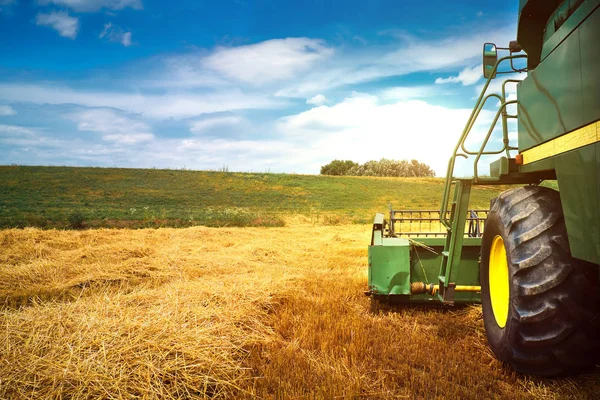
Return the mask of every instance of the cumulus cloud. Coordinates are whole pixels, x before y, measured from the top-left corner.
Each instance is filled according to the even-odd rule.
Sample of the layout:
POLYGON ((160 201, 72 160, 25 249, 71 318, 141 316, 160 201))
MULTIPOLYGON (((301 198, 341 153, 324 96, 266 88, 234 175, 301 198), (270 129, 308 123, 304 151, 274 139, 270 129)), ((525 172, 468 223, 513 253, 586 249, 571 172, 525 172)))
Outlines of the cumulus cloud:
POLYGON ((203 133, 212 130, 216 128, 231 127, 238 126, 244 122, 244 119, 238 116, 222 116, 218 117, 212 117, 194 121, 190 122, 190 132, 195 133, 203 133))
POLYGON ((305 38, 287 38, 269 40, 254 44, 235 47, 219 47, 211 54, 202 60, 202 64, 208 69, 215 71, 228 78, 252 85, 259 85, 292 78, 297 74, 307 70, 315 65, 319 61, 331 56, 335 52, 320 40, 305 38))
MULTIPOLYGON (((251 123, 238 116, 226 115, 196 120, 188 123, 189 130, 198 135, 181 138, 171 138, 154 135, 149 120, 139 115, 133 115, 110 109, 84 109, 69 113, 66 118, 73 121, 78 132, 92 132, 93 136, 82 134, 75 138, 77 147, 64 141, 61 152, 57 152, 57 142, 49 139, 50 132, 45 136, 18 135, 20 127, 3 129, 12 132, 8 140, 15 145, 36 149, 44 147, 52 150, 40 151, 47 163, 62 163, 67 159, 87 165, 116 165, 132 167, 183 167, 201 169, 214 169, 226 165, 234 171, 257 171, 318 173, 320 167, 334 159, 350 159, 360 162, 383 157, 398 159, 417 159, 432 166, 439 176, 444 173, 450 153, 472 109, 454 109, 433 105, 421 100, 385 102, 379 97, 367 94, 356 93, 343 101, 280 118, 265 125, 266 129, 275 134, 267 138, 252 137, 243 139, 203 136, 212 129, 234 128, 251 123)), ((480 119, 483 125, 491 121, 491 113, 483 109, 480 119)), ((471 168, 459 170, 457 175, 472 173, 471 168)), ((475 135, 481 137, 481 125, 476 125, 475 135)), ((11 162, 21 162, 30 158, 11 158, 11 162)), ((0 142, 3 142, 0 126, 0 142)), ((24 133, 31 129, 24 127, 24 133)))
POLYGON ((5 105, 0 105, 0 116, 11 116, 16 114, 17 112, 11 106, 5 105))
POLYGON ((72 39, 76 38, 80 26, 78 18, 69 16, 67 12, 62 11, 58 12, 53 12, 46 14, 37 14, 36 19, 36 24, 39 26, 47 26, 54 29, 62 36, 72 39))
POLYGON ((506 43, 514 38, 515 26, 508 26, 496 31, 480 31, 474 30, 467 35, 449 37, 442 39, 425 39, 405 34, 398 35, 398 41, 391 46, 373 47, 358 53, 344 53, 338 50, 333 56, 323 60, 300 79, 290 82, 277 91, 276 95, 284 97, 304 97, 316 92, 322 92, 329 89, 364 83, 387 77, 405 75, 417 72, 428 71, 446 71, 473 65, 474 61, 481 56, 481 43, 492 40, 498 43, 506 43))
POLYGON ((135 119, 115 110, 109 109, 90 109, 68 114, 66 117, 76 123, 79 131, 87 131, 100 133, 103 140, 124 144, 132 144, 152 140, 154 136, 149 125, 142 121, 135 119))
POLYGON ((126 47, 130 46, 132 44, 131 39, 131 32, 124 32, 122 36, 120 42, 120 43, 126 47))
POLYGON ((238 90, 230 89, 216 93, 208 93, 202 94, 186 93, 147 94, 137 93, 102 91, 75 90, 68 87, 48 84, 0 84, 0 92, 4 100, 19 102, 29 102, 37 104, 76 104, 89 107, 110 107, 155 118, 185 118, 204 114, 247 109, 260 109, 280 107, 283 102, 274 100, 262 94, 248 94, 238 90))
POLYGON ((120 10, 125 8, 142 9, 143 7, 141 0, 38 0, 38 3, 42 5, 53 4, 68 7, 77 12, 94 12, 103 8, 111 10, 120 10))
MULTIPOLYGON (((303 152, 310 152, 312 161, 328 162, 333 159, 350 159, 358 162, 362 162, 383 157, 394 159, 417 159, 430 165, 441 176, 445 171, 450 154, 471 112, 471 109, 454 109, 433 105, 421 100, 400 101, 390 104, 382 103, 377 96, 357 93, 334 106, 323 106, 279 119, 279 132, 289 138, 300 138, 311 146, 303 152)), ((473 136, 480 137, 484 127, 491 121, 493 113, 483 110, 473 136)))
POLYGON ((105 38, 112 42, 120 42, 123 46, 127 47, 132 44, 131 37, 131 32, 127 31, 120 27, 116 26, 111 23, 106 23, 102 31, 99 35, 99 38, 105 38))
POLYGON ((9 136, 15 136, 19 137, 26 136, 34 136, 37 132, 33 129, 21 126, 0 124, 0 136, 6 137, 9 136))
MULTIPOLYGON (((515 73, 511 74, 503 75, 502 79, 495 79, 491 81, 487 89, 487 93, 495 93, 500 94, 502 91, 502 86, 505 80, 521 80, 526 77, 526 73, 515 73)), ((517 94, 517 85, 514 83, 507 83, 505 86, 506 94, 517 94)), ((475 91, 479 94, 483 89, 485 85, 485 81, 475 87, 475 91)))
POLYGON ((435 81, 436 84, 457 83, 462 83, 463 86, 467 86, 472 85, 478 82, 482 78, 483 74, 482 64, 474 67, 467 67, 462 70, 457 76, 452 76, 445 78, 437 78, 435 81))
MULTIPOLYGON (((449 155, 472 110, 438 106, 426 102, 430 96, 468 90, 451 85, 423 84, 419 86, 382 88, 380 84, 369 94, 355 93, 342 101, 333 100, 362 84, 386 77, 426 71, 463 84, 470 82, 466 72, 480 55, 482 39, 469 36, 437 40, 402 37, 392 45, 372 46, 353 52, 343 47, 333 47, 321 40, 304 38, 276 39, 249 45, 192 51, 184 54, 159 56, 146 61, 145 68, 135 68, 136 76, 115 76, 119 84, 92 89, 45 81, 36 83, 0 82, 0 103, 26 102, 57 109, 54 105, 75 104, 80 106, 68 115, 72 132, 63 135, 63 127, 50 124, 44 134, 50 135, 54 126, 57 138, 77 134, 78 148, 65 144, 63 154, 74 160, 89 160, 96 165, 218 168, 225 164, 237 171, 262 170, 289 172, 318 173, 319 167, 335 158, 352 159, 358 162, 381 158, 414 158, 430 164, 439 175, 445 171, 449 155), (281 117, 282 112, 272 110, 294 104, 285 98, 290 96, 315 106, 311 110, 281 117), (224 137, 223 132, 235 131, 245 131, 244 140, 224 137), (268 112, 251 113, 257 109, 272 109, 268 112), (167 138, 176 128, 178 137, 167 138), (243 110, 243 117, 234 115, 243 110)), ((112 40, 109 33, 117 27, 108 23, 99 35, 103 40, 131 43, 131 37, 112 40)), ((480 116, 480 122, 489 124, 492 113, 485 109, 480 116)), ((61 163, 54 148, 44 159, 61 163)), ((482 137, 478 125, 473 133, 475 138, 482 137)), ((28 146, 36 147, 35 140, 30 138, 28 146)), ((19 117, 28 111, 19 109, 19 117)))
POLYGON ((422 85, 420 86, 414 86, 394 87, 387 89, 382 90, 380 94, 381 97, 386 100, 409 100, 425 98, 432 96, 438 96, 448 94, 433 85, 422 85))
POLYGON ((318 106, 326 103, 327 101, 326 97, 322 94, 318 94, 313 97, 306 100, 306 104, 314 105, 318 106))
POLYGON ((189 54, 179 55, 172 55, 157 57, 154 61, 154 66, 158 66, 156 71, 152 72, 139 83, 143 86, 151 88, 181 89, 210 88, 220 88, 232 85, 226 78, 219 76, 217 72, 208 70, 202 67, 200 60, 202 57, 197 50, 189 54))
MULTIPOLYGON (((85 110, 81 112, 72 113, 66 117, 77 123, 82 132, 96 132, 100 134, 100 141, 93 141, 84 135, 67 140, 53 138, 50 130, 40 131, 25 127, 0 125, 0 151, 11 149, 5 153, 7 162, 16 162, 20 164, 38 163, 66 165, 84 165, 119 166, 143 168, 153 167, 172 168, 215 169, 225 165, 236 171, 263 171, 270 170, 284 172, 304 167, 305 157, 297 154, 297 145, 280 140, 246 139, 242 140, 204 137, 172 138, 149 136, 143 137, 146 126, 135 123, 129 128, 131 121, 119 122, 112 126, 103 122, 102 118, 106 117, 115 118, 114 114, 99 113, 98 110, 85 110)), ((117 114, 117 119, 124 118, 135 121, 137 117, 117 114)))

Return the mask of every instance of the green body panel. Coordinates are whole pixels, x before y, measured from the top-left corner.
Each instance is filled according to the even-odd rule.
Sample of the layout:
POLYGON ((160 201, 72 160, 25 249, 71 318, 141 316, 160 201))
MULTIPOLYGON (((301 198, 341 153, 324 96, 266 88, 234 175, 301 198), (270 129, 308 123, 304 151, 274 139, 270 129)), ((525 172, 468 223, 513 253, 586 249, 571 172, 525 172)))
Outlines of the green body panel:
POLYGON ((550 55, 518 85, 518 96, 519 134, 518 147, 521 152, 584 125, 583 112, 583 95, 581 75, 581 56, 579 44, 579 36, 576 32, 571 35, 550 55))
MULTIPOLYGON (((440 264, 445 243, 445 238, 413 238, 413 240, 431 248, 434 253, 422 246, 410 244, 407 239, 384 239, 383 245, 369 246, 369 289, 376 296, 385 296, 399 302, 434 302, 439 303, 439 299, 428 294, 410 295, 410 283, 420 282, 437 284, 440 264)), ((457 270, 457 285, 479 286, 479 268, 478 264, 481 238, 464 238, 460 266, 457 270)), ((453 300, 457 303, 471 303, 480 301, 480 293, 456 292, 453 300)))
MULTIPOLYGON (((583 95, 583 119, 590 122, 600 119, 600 74, 598 74, 598 69, 600 65, 600 9, 596 8, 592 15, 578 28, 581 51, 581 59, 583 95)), ((596 7, 600 6, 600 0, 593 2, 598 3, 596 7)))
POLYGON ((548 19, 562 0, 520 0, 517 41, 528 55, 528 69, 536 68, 541 59, 541 55, 544 33, 548 19))
POLYGON ((527 78, 518 85, 519 141, 519 151, 523 151, 600 119, 600 76, 597 72, 598 61, 600 61, 600 47, 598 43, 600 36, 600 0, 586 0, 544 45, 545 52, 549 53, 535 69, 530 71, 527 78))
POLYGON ((373 245, 368 247, 369 279, 369 289, 375 294, 386 294, 406 295, 410 294, 410 244, 407 239, 395 238, 384 238, 381 245, 373 245))
MULTIPOLYGON (((418 245, 412 247, 411 254, 411 282, 438 283, 438 275, 442 258, 442 254, 445 244, 445 238, 414 238, 415 241, 423 244, 433 249, 434 253, 418 245)), ((453 270, 456 272, 456 284, 460 285, 479 286, 479 255, 481 243, 481 238, 462 238, 462 250, 460 260, 453 270)), ((454 303, 471 303, 480 301, 480 293, 456 292, 454 298, 454 303)), ((413 301, 434 301, 439 302, 439 298, 434 298, 427 294, 410 296, 413 301)))
MULTIPOLYGON (((534 44, 540 47, 540 62, 518 86, 519 152, 523 151, 600 120, 600 76, 597 72, 600 60, 600 0, 587 0, 580 4, 556 31, 539 40, 536 33, 530 32, 531 27, 519 27, 519 38, 530 46, 524 50, 531 52, 534 44)), ((574 257, 600 265, 600 192, 599 175, 600 167, 599 144, 595 143, 536 162, 519 167, 519 172, 525 173, 554 170, 558 181, 571 252, 574 257)), ((539 15, 549 14, 545 23, 551 24, 556 15, 547 11, 541 12, 541 8, 550 9, 550 5, 530 0, 527 4, 534 4, 539 15)), ((566 2, 558 12, 564 12, 566 2)))
POLYGON ((493 177, 498 178, 502 175, 508 174, 510 172, 509 169, 509 162, 508 158, 504 157, 501 157, 501 158, 495 161, 490 164, 490 176, 493 177))
POLYGON ((567 29, 562 29, 562 24, 571 26, 570 30, 581 14, 587 15, 596 4, 598 0, 526 0, 520 0, 517 41, 528 55, 528 69, 534 70, 542 60, 568 34, 567 29), (586 11, 579 10, 586 7, 586 11), (572 16, 574 18, 566 18, 572 16))
POLYGON ((555 163, 562 205, 568 234, 571 253, 576 258, 600 264, 600 142, 577 150, 568 152, 555 157, 555 163))
POLYGON ((587 16, 600 4, 600 0, 589 0, 580 4, 575 0, 571 0, 571 2, 565 2, 549 20, 547 24, 541 56, 541 62, 568 37, 587 16), (564 19, 566 12, 578 3, 579 5, 557 30, 554 29, 558 20, 564 19))

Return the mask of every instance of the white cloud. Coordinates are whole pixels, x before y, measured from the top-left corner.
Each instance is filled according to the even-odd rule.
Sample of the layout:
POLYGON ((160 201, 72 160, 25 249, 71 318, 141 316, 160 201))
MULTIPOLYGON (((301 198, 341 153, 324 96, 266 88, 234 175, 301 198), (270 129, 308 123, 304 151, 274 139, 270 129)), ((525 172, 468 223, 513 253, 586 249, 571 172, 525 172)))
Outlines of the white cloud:
POLYGON ((132 44, 131 36, 131 32, 125 31, 122 27, 116 26, 111 23, 106 23, 102 31, 99 35, 99 38, 104 38, 106 37, 108 41, 115 42, 120 42, 123 46, 127 47, 132 44))
MULTIPOLYGON (((420 100, 400 101, 390 104, 384 104, 375 96, 363 94, 356 94, 333 106, 323 106, 283 118, 279 122, 279 132, 290 140, 301 140, 305 143, 305 148, 297 151, 310 155, 306 161, 308 165, 328 162, 334 159, 350 159, 358 162, 362 162, 383 157, 394 159, 417 159, 430 165, 438 175, 444 174, 450 154, 471 113, 471 109, 453 109, 432 105, 420 100)), ((483 127, 487 128, 492 114, 484 109, 480 116, 480 122, 474 130, 474 137, 481 137, 483 127)))
POLYGON ((99 34, 99 38, 102 38, 107 35, 108 31, 112 28, 112 23, 106 23, 101 33, 99 34))
MULTIPOLYGON (((332 99, 351 91, 354 84, 421 71, 433 71, 439 76, 452 76, 459 82, 470 81, 456 72, 475 63, 474 58, 480 56, 481 43, 470 34, 450 40, 421 40, 404 36, 392 47, 370 46, 354 53, 343 47, 333 48, 319 40, 303 38, 278 39, 245 46, 192 51, 182 54, 157 56, 146 61, 142 68, 134 68, 136 76, 114 76, 116 89, 78 89, 50 82, 30 83, 0 83, 0 102, 7 104, 22 102, 41 104, 74 104, 94 108, 90 109, 77 108, 67 117, 75 122, 71 134, 76 133, 77 148, 66 143, 61 151, 47 152, 43 161, 61 163, 58 153, 88 164, 142 167, 160 167, 217 168, 227 164, 231 170, 318 173, 319 167, 335 158, 350 159, 360 162, 378 158, 418 159, 429 164, 440 174, 445 172, 449 155, 472 109, 455 109, 428 104, 427 97, 452 93, 457 87, 434 85, 432 77, 429 85, 377 89, 373 95, 356 93, 337 104, 332 99), (309 111, 281 118, 265 112, 253 114, 245 110, 242 117, 236 115, 238 110, 269 109, 289 105, 285 98, 273 96, 275 90, 281 96, 293 96, 316 106, 309 111), (180 130, 187 138, 165 138, 170 132, 158 132, 159 126, 180 130), (244 128, 244 140, 223 138, 223 132, 240 132, 244 128), (155 123, 157 119, 184 119, 192 120, 155 123), (269 139, 253 136, 255 132, 268 135, 269 139), (327 90, 338 87, 334 94, 327 90)), ((26 145, 34 148, 36 140, 46 146, 54 146, 58 139, 50 141, 53 124, 39 132, 38 138, 29 137, 26 145)), ((107 24, 100 37, 107 41, 114 24, 107 24)), ((489 124, 491 111, 483 110, 479 122, 489 124)), ((480 138, 483 130, 477 125, 473 137, 480 138)), ((57 137, 67 136, 60 125, 57 137)), ((25 136, 18 139, 25 144, 25 136)))
POLYGON ((446 95, 447 93, 441 90, 433 85, 423 85, 421 86, 416 86, 394 87, 387 89, 383 90, 380 95, 383 99, 388 100, 410 100, 424 98, 434 96, 446 95))
POLYGON ((220 128, 230 126, 238 126, 244 122, 243 118, 236 116, 223 116, 219 117, 214 117, 193 121, 190 124, 190 132, 195 133, 202 133, 206 131, 209 131, 215 128, 220 128))
MULTIPOLYGON (((274 171, 285 172, 304 167, 305 158, 297 154, 297 145, 280 140, 241 140, 197 137, 184 139, 175 139, 152 136, 143 137, 144 132, 136 130, 145 126, 130 121, 118 122, 115 127, 105 122, 104 118, 115 118, 114 110, 87 110, 66 116, 72 120, 81 122, 81 130, 101 133, 103 141, 94 142, 84 135, 67 140, 52 138, 52 132, 39 132, 25 127, 0 125, 0 144, 10 145, 11 150, 7 162, 17 162, 21 164, 37 163, 67 165, 89 165, 139 167, 214 169, 227 165, 234 171, 274 171), (112 134, 104 134, 107 132, 119 132, 112 134), (129 129, 125 128, 130 125, 134 125, 129 129)), ((116 120, 124 118, 131 120, 132 116, 124 116, 117 113, 116 120)))
POLYGON ((318 94, 313 97, 306 100, 306 104, 314 105, 319 106, 326 103, 327 101, 326 97, 322 94, 318 94))
POLYGON ((124 144, 132 144, 152 140, 154 137, 149 126, 144 122, 134 119, 112 109, 90 109, 69 114, 65 117, 77 123, 78 130, 82 131, 99 132, 104 140, 124 144))
POLYGON ((488 32, 483 33, 474 33, 468 36, 450 37, 445 39, 425 40, 418 38, 406 36, 403 42, 398 49, 387 54, 382 59, 391 65, 397 65, 399 70, 405 70, 410 72, 414 72, 426 70, 434 70, 445 67, 460 65, 466 61, 479 55, 481 51, 481 43, 485 42, 484 37, 490 36, 488 32))
POLYGON ((112 134, 104 135, 103 138, 105 140, 110 141, 121 144, 134 144, 140 142, 152 140, 155 137, 149 133, 130 133, 128 134, 112 134))
POLYGON ((17 112, 11 106, 5 105, 0 105, 0 116, 11 116, 16 114, 17 112))
POLYGON ((125 92, 92 91, 76 90, 63 86, 23 84, 0 84, 0 92, 3 100, 18 102, 31 102, 37 104, 76 104, 91 107, 109 107, 157 118, 183 118, 212 113, 248 109, 261 109, 281 106, 281 100, 276 101, 260 94, 247 94, 238 90, 229 90, 202 94, 188 93, 144 94, 137 94, 125 92))
POLYGON ((12 125, 8 125, 0 124, 0 136, 32 136, 36 134, 35 130, 33 129, 20 126, 12 125))
POLYGON ((132 44, 131 37, 131 32, 127 32, 123 33, 120 43, 126 47, 130 46, 132 44))
POLYGON ((296 79, 277 91, 276 95, 284 97, 305 97, 314 93, 337 87, 368 82, 385 77, 405 75, 412 73, 426 71, 439 71, 450 70, 471 65, 481 56, 481 44, 490 40, 499 43, 506 43, 514 38, 515 26, 508 26, 495 31, 480 31, 464 28, 470 34, 448 37, 444 39, 423 39, 411 36, 405 33, 395 34, 399 41, 390 47, 372 47, 357 54, 336 52, 336 57, 331 57, 323 60, 300 79, 296 79))
POLYGON ((186 89, 203 88, 219 88, 232 85, 225 78, 221 77, 214 71, 208 71, 202 67, 200 61, 202 56, 197 51, 190 54, 158 57, 158 60, 153 60, 153 64, 159 66, 158 71, 153 72, 147 77, 140 82, 142 86, 152 88, 186 89))
POLYGON ((467 86, 472 85, 478 82, 483 76, 483 70, 481 64, 474 67, 466 67, 456 76, 451 76, 447 78, 437 78, 435 81, 436 84, 455 83, 461 82, 463 86, 467 86))
POLYGON ((308 70, 321 60, 331 56, 334 51, 325 45, 324 41, 306 38, 286 38, 284 39, 275 39, 249 45, 228 48, 224 47, 217 48, 215 52, 203 59, 202 64, 205 68, 215 71, 228 78, 252 85, 260 85, 292 78, 301 72, 308 70))
POLYGON ((219 139, 207 140, 185 139, 180 142, 178 149, 180 151, 200 151, 206 154, 221 152, 235 152, 239 157, 242 152, 241 157, 247 157, 250 155, 255 155, 260 154, 264 155, 275 156, 283 151, 289 152, 293 151, 292 146, 282 141, 272 140, 231 140, 219 139))
MULTIPOLYGON (((501 94, 502 90, 503 83, 507 80, 511 79, 514 80, 521 80, 526 77, 526 73, 516 73, 514 74, 502 75, 495 79, 493 79, 487 89, 487 93, 494 93, 501 94)), ((517 85, 514 83, 507 83, 505 86, 506 94, 517 94, 517 85)), ((474 88, 478 95, 483 89, 485 85, 485 81, 474 88)))
POLYGON ((43 5, 52 4, 68 7, 77 12, 94 12, 104 8, 112 10, 119 10, 130 7, 134 9, 143 9, 142 0, 38 0, 38 3, 43 5))
MULTIPOLYGON (((3 130, 0 125, 0 142, 36 149, 39 159, 47 163, 63 164, 66 159, 84 165, 115 165, 131 167, 155 167, 214 169, 227 165, 232 171, 257 171, 318 173, 319 167, 336 158, 362 162, 383 157, 399 159, 417 159, 431 165, 439 175, 444 173, 450 153, 470 113, 471 109, 453 109, 432 105, 422 101, 399 101, 386 105, 376 96, 358 93, 332 106, 325 105, 274 121, 267 130, 278 135, 273 139, 236 139, 212 138, 203 135, 180 139, 153 135, 149 122, 138 115, 127 114, 109 109, 87 109, 68 114, 67 118, 75 122, 79 131, 97 133, 99 141, 94 142, 92 137, 83 134, 75 138, 76 146, 50 137, 51 133, 45 136, 16 136, 20 128, 29 133, 29 128, 14 127, 7 129, 14 133, 5 140, 1 136, 3 130)), ((189 129, 196 133, 202 133, 214 128, 235 127, 248 122, 236 116, 221 116, 192 122, 189 129)), ((483 123, 489 123, 490 113, 484 110, 481 116, 483 123)), ((24 162, 32 158, 21 158, 11 158, 10 162, 24 162)), ((476 137, 481 137, 482 128, 478 125, 474 132, 476 137)))
POLYGON ((48 14, 37 14, 36 19, 36 24, 39 26, 48 26, 56 30, 61 36, 73 39, 75 39, 77 35, 80 26, 78 18, 69 16, 67 12, 60 11, 62 12, 52 12, 48 14))

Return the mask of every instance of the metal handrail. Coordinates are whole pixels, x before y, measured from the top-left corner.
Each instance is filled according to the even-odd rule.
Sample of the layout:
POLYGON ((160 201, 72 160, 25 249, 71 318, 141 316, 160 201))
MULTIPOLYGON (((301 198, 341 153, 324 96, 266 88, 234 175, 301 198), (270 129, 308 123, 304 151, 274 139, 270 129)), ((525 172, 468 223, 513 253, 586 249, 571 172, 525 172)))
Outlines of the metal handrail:
MULTIPOLYGON (((469 128, 469 133, 473 125, 480 112, 487 101, 489 99, 493 97, 497 98, 500 102, 502 102, 502 98, 500 95, 496 94, 488 94, 490 95, 486 96, 481 104, 478 108, 479 108, 473 120, 473 122, 469 128)), ((465 145, 465 141, 464 140, 461 144, 461 149, 465 155, 476 155, 479 153, 476 151, 470 151, 466 149, 465 145)), ((492 129, 497 121, 497 118, 492 126, 492 129)))
MULTIPOLYGON (((509 79, 503 82, 502 91, 502 97, 495 94, 484 96, 501 63, 507 60, 511 60, 523 58, 527 58, 527 55, 523 54, 511 55, 498 60, 484 86, 466 125, 458 141, 450 158, 448 165, 444 189, 440 211, 440 221, 449 231, 452 227, 447 215, 451 187, 454 180, 453 176, 456 159, 456 157, 461 156, 466 157, 465 154, 458 154, 458 150, 461 149, 466 153, 472 155, 464 147, 464 143, 470 132, 480 112, 488 98, 495 97, 501 101, 501 106, 499 112, 505 108, 507 104, 506 99, 505 84, 516 80, 509 79)), ((503 138, 505 142, 503 148, 500 152, 509 151, 510 147, 506 141, 508 140, 507 123, 507 115, 503 112, 503 138)), ((479 159, 485 148, 485 145, 477 154, 479 159)), ((498 119, 498 113, 491 130, 492 132, 498 119)), ((511 104, 517 101, 510 101, 511 104)), ((476 167, 474 164, 474 173, 476 167)))
POLYGON ((508 105, 517 103, 517 100, 512 100, 514 101, 504 102, 498 110, 495 117, 493 122, 484 140, 483 141, 479 151, 476 156, 474 163, 474 181, 477 182, 479 181, 478 172, 478 163, 482 155, 487 155, 500 154, 506 150, 508 152, 508 143, 504 143, 504 145, 502 149, 498 151, 491 151, 485 152, 484 150, 492 134, 498 119, 500 115, 506 107, 508 105))

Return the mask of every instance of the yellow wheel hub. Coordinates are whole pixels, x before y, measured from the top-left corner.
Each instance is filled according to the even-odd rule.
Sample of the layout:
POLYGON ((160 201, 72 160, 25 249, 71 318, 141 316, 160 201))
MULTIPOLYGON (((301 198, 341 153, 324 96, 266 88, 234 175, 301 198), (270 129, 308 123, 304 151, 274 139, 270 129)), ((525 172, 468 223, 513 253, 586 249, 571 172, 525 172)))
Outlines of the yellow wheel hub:
POLYGON ((493 313, 497 324, 500 328, 504 328, 507 321, 509 305, 509 279, 507 258, 506 251, 502 237, 497 234, 493 239, 490 252, 489 267, 489 279, 490 297, 493 313))

